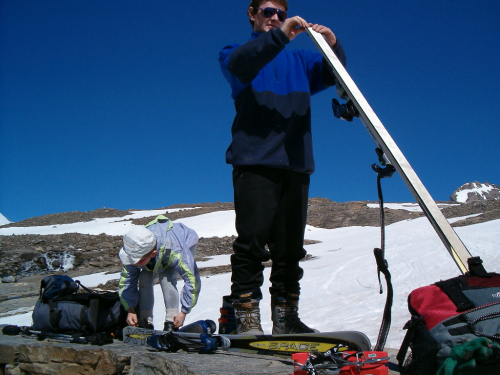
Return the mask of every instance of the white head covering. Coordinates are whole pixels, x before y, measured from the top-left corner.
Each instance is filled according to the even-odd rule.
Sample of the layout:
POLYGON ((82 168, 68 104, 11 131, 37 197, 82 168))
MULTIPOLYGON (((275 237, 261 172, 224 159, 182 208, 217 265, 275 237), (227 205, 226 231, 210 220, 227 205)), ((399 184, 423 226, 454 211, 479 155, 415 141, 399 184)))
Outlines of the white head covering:
POLYGON ((119 253, 119 257, 124 265, 132 265, 140 261, 142 257, 152 251, 154 246, 156 243, 156 238, 152 232, 143 226, 136 226, 123 237, 123 247, 119 253))

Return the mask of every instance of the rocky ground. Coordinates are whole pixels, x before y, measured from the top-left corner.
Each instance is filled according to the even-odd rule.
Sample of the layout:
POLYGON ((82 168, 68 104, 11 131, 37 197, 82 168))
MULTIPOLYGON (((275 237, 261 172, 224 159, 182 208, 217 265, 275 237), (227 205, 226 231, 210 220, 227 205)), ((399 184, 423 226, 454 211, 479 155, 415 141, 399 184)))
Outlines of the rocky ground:
MULTIPOLYGON (((293 372, 294 366, 292 358, 283 356, 268 356, 249 353, 219 351, 215 354, 209 354, 187 353, 183 351, 175 352, 164 352, 153 350, 147 346, 132 346, 115 339, 113 343, 102 346, 74 344, 52 339, 37 341, 34 336, 8 336, 0 333, 0 374, 109 374, 164 374, 177 375, 196 374, 200 375, 229 374, 241 375, 250 374, 288 375, 293 372), (7 364, 4 369, 2 364, 7 364)), ((397 351, 393 349, 386 349, 390 358, 388 375, 398 375, 396 357, 397 351)))
MULTIPOLYGON (((118 272, 121 268, 117 254, 122 245, 121 236, 97 235, 87 235, 75 233, 58 235, 22 235, 0 236, 0 278, 10 277, 18 282, 0 283, 0 316, 8 311, 15 309, 34 305, 39 288, 40 280, 48 274, 65 273, 74 278, 79 276, 96 272, 118 272), (68 257, 72 257, 73 269, 64 269, 68 257)), ((330 229, 351 226, 379 226, 380 212, 378 208, 369 208, 366 201, 338 203, 325 198, 311 198, 309 202, 308 225, 330 229)), ((1 227, 56 225, 79 222, 106 217, 123 217, 133 210, 98 209, 90 212, 69 212, 36 217, 1 227)), ((459 217, 475 214, 483 215, 453 223, 453 226, 461 226, 500 218, 500 200, 448 205, 442 211, 447 218, 459 217)), ((231 254, 234 237, 213 238, 200 238, 196 259, 203 275, 230 272, 230 266, 203 268, 203 261, 212 255, 231 254)), ((211 203, 169 206, 165 208, 166 215, 173 220, 215 211, 234 209, 233 203, 211 203), (197 207, 189 210, 183 210, 169 213, 168 210, 181 207, 197 207)), ((385 221, 387 225, 400 221, 419 217, 423 214, 401 210, 396 210, 385 208, 385 221)), ((134 224, 145 225, 155 217, 148 217, 133 221, 134 224)), ((116 282, 99 286, 104 289, 117 290, 116 282)))

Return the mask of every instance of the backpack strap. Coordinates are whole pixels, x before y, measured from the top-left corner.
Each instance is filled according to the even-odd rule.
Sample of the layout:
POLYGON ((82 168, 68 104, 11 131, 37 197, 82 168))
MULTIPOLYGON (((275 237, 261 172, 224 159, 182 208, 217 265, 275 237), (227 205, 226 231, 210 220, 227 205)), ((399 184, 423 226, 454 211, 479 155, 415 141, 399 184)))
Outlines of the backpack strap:
POLYGON ((57 305, 57 303, 52 299, 51 298, 48 302, 49 308, 49 319, 50 325, 56 333, 59 327, 59 322, 61 318, 61 311, 60 311, 56 309, 57 305))
POLYGON ((468 264, 469 268, 469 272, 471 275, 483 277, 490 277, 492 276, 488 274, 483 265, 483 262, 479 256, 475 257, 472 257, 467 259, 468 264))
POLYGON ((114 305, 110 307, 109 312, 109 316, 113 324, 117 325, 119 324, 119 320, 121 309, 121 302, 120 305, 120 309, 118 309, 118 314, 115 314, 113 310, 114 310, 114 305))
POLYGON ((411 320, 408 321, 403 328, 407 330, 407 332, 404 338, 397 355, 397 360, 399 365, 399 369, 402 369, 405 359, 417 326, 421 324, 425 324, 423 317, 415 315, 412 315, 411 320))
POLYGON ((76 280, 75 283, 79 285, 78 286, 83 288, 87 293, 95 293, 94 291, 86 287, 82 284, 81 283, 79 280, 76 280))
POLYGON ((471 309, 475 307, 474 303, 463 293, 463 289, 469 285, 466 282, 461 276, 435 283, 450 299, 454 303, 457 308, 457 311, 465 311, 471 309))
POLYGON ((476 323, 491 320, 499 321, 500 315, 500 307, 495 308, 496 305, 500 305, 500 302, 484 305, 483 306, 461 314, 447 320, 443 324, 444 327, 448 327, 460 324, 460 326, 453 328, 449 328, 448 331, 451 336, 459 336, 470 333, 482 337, 486 337, 495 340, 500 340, 500 335, 498 332, 494 334, 482 332, 476 325, 476 323), (480 313, 481 315, 474 317, 468 315, 473 312, 477 311, 484 311, 483 308, 492 308, 491 312, 480 313))
POLYGON ((89 306, 90 323, 93 329, 93 333, 97 333, 97 324, 99 308, 99 298, 91 298, 89 306))

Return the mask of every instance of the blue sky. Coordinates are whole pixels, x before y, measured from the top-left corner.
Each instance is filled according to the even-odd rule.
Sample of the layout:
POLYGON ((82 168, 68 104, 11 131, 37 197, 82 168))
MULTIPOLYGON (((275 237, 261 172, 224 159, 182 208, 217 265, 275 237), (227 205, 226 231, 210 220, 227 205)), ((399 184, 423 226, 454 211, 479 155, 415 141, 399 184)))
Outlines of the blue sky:
MULTIPOLYGON (((225 164, 225 150, 229 144, 234 108, 229 88, 220 71, 217 59, 219 50, 228 43, 245 43, 251 31, 245 12, 249 1, 205 3, 199 1, 119 0, 0 0, 0 212, 12 221, 51 213, 107 207, 122 209, 152 209, 179 203, 232 201, 231 167, 225 164)), ((343 44, 347 55, 347 70, 435 200, 448 200, 453 191, 466 182, 476 181, 500 184, 499 156, 500 76, 499 26, 500 2, 496 0, 471 1, 296 1, 291 0, 289 13, 330 27, 343 44)), ((312 105, 316 172, 312 175, 310 197, 326 197, 336 201, 377 200, 376 176, 369 166, 377 160, 371 138, 359 120, 349 123, 334 118, 329 104, 336 91, 332 89, 315 96, 312 105)), ((415 201, 398 175, 383 181, 385 201, 415 201)), ((303 33, 286 48, 316 48, 308 36, 303 33)))

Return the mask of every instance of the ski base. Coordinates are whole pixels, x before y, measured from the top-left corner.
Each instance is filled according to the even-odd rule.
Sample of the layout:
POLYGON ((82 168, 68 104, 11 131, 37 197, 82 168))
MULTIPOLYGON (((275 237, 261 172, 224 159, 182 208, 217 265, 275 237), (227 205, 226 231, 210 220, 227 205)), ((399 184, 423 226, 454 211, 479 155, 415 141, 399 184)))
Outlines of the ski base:
MULTIPOLYGON (((168 335, 168 340, 162 340, 164 342, 173 340, 185 344, 194 351, 202 352, 201 348, 205 345, 202 341, 207 340, 207 336, 216 340, 218 350, 222 350, 269 355, 290 355, 294 353, 324 352, 329 351, 335 352, 352 351, 371 351, 371 345, 367 336, 360 332, 354 331, 347 331, 316 333, 294 334, 266 335, 207 335, 195 333, 175 332, 166 332, 127 326, 123 330, 123 340, 125 344, 142 346, 147 345, 148 337, 150 342, 158 342, 159 337, 168 335)), ((174 344, 171 348, 176 348, 174 344)))

